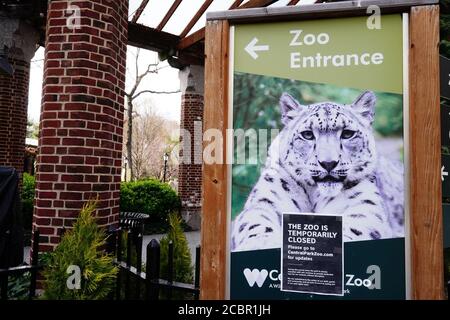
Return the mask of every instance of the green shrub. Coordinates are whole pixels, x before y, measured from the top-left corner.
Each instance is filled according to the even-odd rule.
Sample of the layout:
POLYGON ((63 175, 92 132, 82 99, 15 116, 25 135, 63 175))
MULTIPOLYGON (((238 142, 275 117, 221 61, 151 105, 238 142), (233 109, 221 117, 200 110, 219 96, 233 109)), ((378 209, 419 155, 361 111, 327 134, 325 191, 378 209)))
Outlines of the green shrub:
POLYGON ((23 182, 21 198, 22 200, 22 209, 24 222, 24 226, 25 230, 31 230, 32 224, 33 211, 35 194, 35 187, 36 183, 35 181, 35 177, 27 173, 23 173, 23 182))
POLYGON ((29 295, 30 284, 31 278, 31 274, 28 272, 25 273, 20 275, 10 276, 8 279, 8 299, 11 300, 24 300, 28 299, 29 295))
POLYGON ((120 197, 120 210, 123 212, 140 212, 150 215, 152 222, 165 222, 169 213, 180 210, 181 204, 180 200, 177 194, 170 186, 155 179, 147 179, 133 182, 125 182, 121 184, 120 197))
POLYGON ((45 292, 43 298, 53 300, 97 300, 107 298, 114 288, 118 270, 113 263, 113 257, 104 253, 103 249, 106 244, 107 237, 104 229, 98 227, 93 216, 96 206, 96 202, 90 201, 82 208, 79 216, 72 229, 66 232, 57 248, 47 258, 47 264, 43 273, 45 278, 44 287, 45 292), (66 272, 71 265, 78 266, 81 271, 81 288, 77 290, 68 289, 67 284, 67 280, 70 275, 66 272))
POLYGON ((22 196, 22 200, 34 200, 35 194, 35 183, 36 185, 35 177, 25 172, 24 174, 23 172, 23 183, 22 196))
POLYGON ((450 58, 450 43, 448 40, 450 37, 450 0, 440 0, 440 41, 441 39, 440 46, 440 54, 446 56, 444 57, 450 58))
POLYGON ((188 244, 187 240, 182 227, 182 218, 176 213, 171 213, 169 216, 169 224, 170 226, 168 234, 163 237, 160 242, 161 261, 160 270, 162 279, 168 279, 168 252, 169 242, 172 241, 173 245, 173 257, 174 255, 173 267, 174 271, 173 280, 178 282, 189 283, 193 283, 193 270, 190 250, 188 244))

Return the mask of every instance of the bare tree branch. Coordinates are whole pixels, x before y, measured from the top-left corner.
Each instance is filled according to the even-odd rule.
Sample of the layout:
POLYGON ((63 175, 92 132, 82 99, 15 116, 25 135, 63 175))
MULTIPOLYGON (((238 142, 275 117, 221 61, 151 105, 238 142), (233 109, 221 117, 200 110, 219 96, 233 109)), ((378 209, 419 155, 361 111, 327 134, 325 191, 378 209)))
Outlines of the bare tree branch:
POLYGON ((141 95, 146 93, 155 94, 173 94, 181 92, 180 90, 172 91, 159 91, 147 90, 143 90, 136 94, 132 97, 132 100, 134 100, 140 96, 141 95))
POLYGON ((137 48, 135 59, 135 64, 136 76, 138 76, 139 72, 139 68, 138 64, 140 52, 140 48, 137 48))
MULTIPOLYGON (((140 96, 146 93, 161 94, 172 94, 180 92, 179 90, 175 91, 167 91, 145 90, 139 91, 139 88, 144 79, 151 74, 157 74, 162 69, 169 66, 160 66, 159 60, 154 63, 149 63, 144 70, 139 70, 140 51, 139 47, 136 51, 135 60, 135 74, 133 75, 134 81, 128 92, 124 92, 127 99, 126 109, 127 115, 126 148, 127 160, 128 162, 132 180, 142 175, 142 171, 143 163, 142 159, 136 156, 136 153, 140 154, 144 145, 142 141, 140 143, 138 138, 135 135, 136 129, 133 128, 134 117, 139 123, 139 116, 134 109, 135 100, 140 96), (133 142, 136 138, 137 143, 133 142)), ((143 128, 136 128, 142 132, 143 128)))

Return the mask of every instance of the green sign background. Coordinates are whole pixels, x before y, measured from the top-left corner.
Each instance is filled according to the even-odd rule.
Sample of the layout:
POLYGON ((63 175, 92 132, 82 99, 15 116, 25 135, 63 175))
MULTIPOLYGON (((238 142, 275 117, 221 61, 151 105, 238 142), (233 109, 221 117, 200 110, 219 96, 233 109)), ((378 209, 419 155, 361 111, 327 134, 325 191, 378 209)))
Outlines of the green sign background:
POLYGON ((235 71, 322 83, 334 84, 339 86, 395 93, 403 94, 403 46, 402 23, 401 15, 388 15, 381 18, 382 29, 367 29, 367 17, 359 17, 340 19, 316 20, 296 22, 274 23, 268 23, 236 26, 235 37, 235 71), (384 63, 377 65, 342 67, 329 66, 329 67, 290 69, 290 58, 291 52, 300 52, 302 56, 314 56, 318 53, 325 55, 333 55, 373 53, 382 53, 384 57, 384 63), (317 44, 311 45, 289 46, 294 37, 289 30, 303 30, 302 35, 328 33, 331 41, 324 45, 317 44), (256 45, 269 45, 269 51, 257 51, 258 58, 254 60, 245 48, 255 37, 259 40, 256 45))

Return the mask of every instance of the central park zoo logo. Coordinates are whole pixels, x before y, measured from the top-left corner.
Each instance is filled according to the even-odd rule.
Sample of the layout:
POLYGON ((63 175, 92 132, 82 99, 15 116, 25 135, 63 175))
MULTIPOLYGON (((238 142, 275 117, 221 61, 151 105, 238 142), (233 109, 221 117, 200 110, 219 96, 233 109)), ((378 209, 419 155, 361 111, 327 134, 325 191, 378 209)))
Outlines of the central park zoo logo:
MULTIPOLYGON (((366 270, 367 278, 364 279, 357 277, 353 274, 346 274, 345 277, 346 277, 345 286, 350 287, 365 287, 371 290, 381 290, 381 268, 377 265, 369 265, 366 270)), ((256 285, 261 289, 268 278, 273 282, 269 284, 269 288, 280 288, 281 274, 278 270, 273 270, 269 271, 265 269, 260 270, 258 269, 251 269, 247 268, 243 270, 243 274, 249 286, 252 287, 256 285)))

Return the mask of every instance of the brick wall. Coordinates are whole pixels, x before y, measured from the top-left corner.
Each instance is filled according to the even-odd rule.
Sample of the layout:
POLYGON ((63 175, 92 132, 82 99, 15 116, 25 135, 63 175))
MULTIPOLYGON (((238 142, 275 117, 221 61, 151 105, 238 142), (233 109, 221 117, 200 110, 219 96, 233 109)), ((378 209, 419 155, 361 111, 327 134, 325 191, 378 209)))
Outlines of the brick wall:
MULTIPOLYGON (((191 141, 191 147, 190 145, 191 155, 189 161, 182 161, 179 166, 179 181, 178 190, 182 203, 182 213, 184 218, 190 226, 196 229, 200 229, 201 199, 202 173, 201 150, 201 140, 199 145, 195 146, 196 142, 194 138, 195 129, 194 126, 196 122, 201 125, 203 117, 203 108, 204 100, 203 95, 187 91, 182 95, 181 110, 181 118, 180 127, 190 133, 191 141), (196 155, 196 151, 201 153, 196 155)), ((183 159, 183 149, 180 150, 180 159, 183 159)), ((202 134, 201 127, 200 134, 202 134)))
POLYGON ((14 76, 0 75, 0 166, 14 167, 21 175, 24 167, 25 144, 27 125, 28 92, 29 80, 29 73, 30 65, 29 61, 25 61, 13 58, 8 59, 14 70, 14 76))
POLYGON ((202 138, 203 132, 202 128, 204 99, 204 67, 197 65, 191 65, 180 71, 179 75, 180 81, 180 87, 182 92, 180 128, 182 132, 180 139, 181 144, 180 153, 179 175, 178 192, 182 202, 182 214, 185 221, 195 230, 199 230, 201 225, 202 189, 202 138), (188 140, 183 137, 184 133, 188 135, 188 140), (185 153, 185 148, 190 149, 185 153))
POLYGON ((116 225, 118 221, 124 105, 127 31, 128 1, 101 0, 83 1, 54 0, 49 3, 47 27, 42 106, 37 173, 37 183, 34 224, 41 232, 41 250, 51 250, 59 241, 59 229, 71 226, 81 207, 87 200, 99 197, 97 213, 98 221, 101 226, 116 225), (65 11, 69 4, 79 6, 81 15, 79 28, 67 27, 67 15, 65 11))

